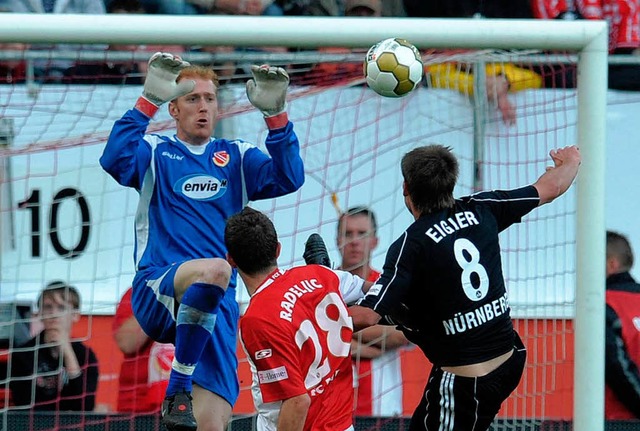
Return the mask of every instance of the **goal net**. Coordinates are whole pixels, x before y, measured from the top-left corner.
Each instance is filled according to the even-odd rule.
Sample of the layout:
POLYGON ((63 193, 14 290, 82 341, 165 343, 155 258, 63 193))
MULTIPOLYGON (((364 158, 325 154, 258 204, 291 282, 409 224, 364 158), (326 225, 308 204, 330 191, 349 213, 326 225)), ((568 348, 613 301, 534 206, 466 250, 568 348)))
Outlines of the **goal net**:
MULTIPOLYGON (((323 236, 336 265, 341 261, 336 241, 338 214, 353 206, 366 206, 376 214, 378 245, 372 252, 371 267, 381 269, 386 249, 412 221, 404 205, 399 161, 403 154, 420 144, 440 143, 451 147, 461 162, 457 197, 479 190, 514 188, 535 181, 551 162, 547 154, 552 149, 580 142, 584 163, 579 185, 555 202, 537 210, 502 235, 503 265, 514 321, 528 348, 527 370, 519 387, 504 405, 495 424, 495 429, 534 429, 546 422, 574 421, 574 430, 597 430, 603 414, 597 389, 604 379, 599 357, 604 345, 581 337, 604 333, 597 322, 604 320, 603 274, 594 263, 603 261, 602 180, 603 104, 606 81, 601 80, 606 54, 606 28, 597 23, 510 23, 459 21, 468 32, 446 34, 451 23, 417 20, 382 20, 389 30, 365 33, 364 20, 345 20, 344 33, 336 36, 317 30, 327 23, 316 19, 298 22, 297 39, 291 39, 290 21, 265 21, 263 47, 233 29, 246 23, 229 17, 198 21, 181 32, 164 26, 162 19, 127 17, 119 24, 105 17, 91 21, 82 37, 58 20, 28 21, 42 32, 6 27, 0 19, 0 43, 44 43, 39 34, 49 34, 48 42, 77 43, 54 48, 0 44, 0 422, 5 429, 157 429, 158 416, 118 411, 119 379, 123 357, 115 342, 112 329, 116 307, 133 280, 133 227, 138 195, 116 184, 97 164, 111 127, 141 94, 146 60, 157 49, 172 50, 191 62, 213 66, 221 77, 218 137, 240 138, 263 148, 267 131, 260 115, 249 103, 243 89, 251 63, 284 66, 292 76, 287 108, 300 141, 307 182, 298 192, 281 198, 251 203, 273 219, 282 242, 281 267, 301 264, 305 239, 315 231, 323 236), (28 414, 38 408, 33 387, 29 404, 17 406, 9 382, 60 378, 59 367, 18 376, 12 373, 12 352, 36 350, 21 346, 40 331, 35 302, 42 288, 52 280, 64 280, 79 289, 81 318, 74 324, 73 338, 94 349, 99 365, 99 379, 90 414, 55 412, 28 414), (373 42, 393 35, 406 38, 421 48, 426 74, 422 84, 406 98, 392 99, 380 97, 363 83, 362 55, 373 42), (576 348, 591 362, 582 366, 576 348), (212 34, 203 45, 202 28, 212 34), (179 44, 162 48, 149 43, 179 44), (128 31, 136 23, 140 36, 128 31), (580 216, 589 213, 590 227, 580 216), (591 394, 584 386, 595 381, 591 394), (508 93, 500 93, 505 79, 508 93), (213 44, 232 48, 211 49, 213 44)), ((422 394, 430 366, 416 347, 388 349, 382 340, 369 341, 381 356, 373 361, 354 355, 354 365, 369 363, 357 376, 356 399, 367 398, 370 411, 356 417, 356 429, 407 429, 408 419, 422 394)), ((241 396, 234 410, 234 429, 251 429, 253 409, 249 368, 239 348, 241 396)), ((173 134, 175 124, 163 107, 148 127, 154 133, 173 134)), ((148 375, 159 381, 170 365, 168 356, 159 355, 148 375)), ((242 309, 249 299, 240 284, 237 294, 242 309)))

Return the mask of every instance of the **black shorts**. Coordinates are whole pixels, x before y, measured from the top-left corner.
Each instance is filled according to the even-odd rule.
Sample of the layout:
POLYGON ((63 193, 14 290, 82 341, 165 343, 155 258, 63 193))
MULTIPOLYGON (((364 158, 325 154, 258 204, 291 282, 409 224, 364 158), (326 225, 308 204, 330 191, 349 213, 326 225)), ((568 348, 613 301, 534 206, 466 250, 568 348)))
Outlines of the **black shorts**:
POLYGON ((518 385, 524 370, 526 359, 526 350, 519 336, 515 334, 516 338, 513 355, 504 363, 487 375, 479 377, 464 377, 445 372, 439 367, 433 367, 426 386, 423 397, 411 419, 409 431, 486 431, 499 411, 502 404, 518 385))

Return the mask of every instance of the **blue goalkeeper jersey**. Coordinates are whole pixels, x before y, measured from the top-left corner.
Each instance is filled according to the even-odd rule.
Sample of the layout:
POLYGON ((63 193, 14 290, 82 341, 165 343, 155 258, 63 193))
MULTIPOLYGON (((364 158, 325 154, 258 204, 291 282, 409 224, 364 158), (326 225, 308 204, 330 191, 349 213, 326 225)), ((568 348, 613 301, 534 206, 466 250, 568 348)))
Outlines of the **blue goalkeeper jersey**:
POLYGON ((299 142, 290 122, 284 128, 270 131, 266 140, 266 147, 272 158, 255 146, 240 140, 211 139, 207 145, 195 146, 183 143, 175 135, 170 137, 153 134, 145 135, 150 119, 133 108, 115 123, 100 160, 101 166, 121 185, 135 188, 140 195, 135 221, 136 238, 134 252, 136 270, 163 266, 196 258, 225 257, 224 228, 227 219, 242 209, 249 201, 277 197, 296 191, 304 183, 304 168, 299 153, 299 142))

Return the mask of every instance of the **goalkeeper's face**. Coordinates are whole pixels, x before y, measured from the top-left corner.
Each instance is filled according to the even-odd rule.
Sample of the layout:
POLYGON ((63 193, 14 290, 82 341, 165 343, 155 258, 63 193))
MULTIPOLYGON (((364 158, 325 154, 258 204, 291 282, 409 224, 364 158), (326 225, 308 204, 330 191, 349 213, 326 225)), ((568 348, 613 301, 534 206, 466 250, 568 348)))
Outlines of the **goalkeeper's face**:
POLYGON ((218 112, 217 90, 214 84, 211 80, 196 78, 194 80, 196 84, 193 91, 172 101, 169 106, 170 115, 176 120, 177 134, 178 138, 185 142, 194 145, 202 145, 209 142, 216 124, 218 112))

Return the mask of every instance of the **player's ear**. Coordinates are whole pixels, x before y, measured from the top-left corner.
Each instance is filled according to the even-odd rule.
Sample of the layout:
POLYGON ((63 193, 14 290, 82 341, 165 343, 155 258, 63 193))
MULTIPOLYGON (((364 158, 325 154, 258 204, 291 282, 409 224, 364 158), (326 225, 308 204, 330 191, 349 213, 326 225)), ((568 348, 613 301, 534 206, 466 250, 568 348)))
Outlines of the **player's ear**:
POLYGON ((371 250, 375 249, 377 246, 379 242, 378 236, 374 234, 371 238, 370 247, 371 250))
POLYGON ((176 105, 175 101, 171 101, 168 106, 169 114, 170 114, 172 118, 177 119, 178 111, 177 105, 176 105))
POLYGON ((276 252, 276 259, 279 258, 281 251, 282 247, 280 242, 278 242, 276 252))
POLYGON ((226 259, 228 263, 229 263, 232 268, 237 268, 237 266, 234 261, 232 257, 230 256, 228 252, 226 254, 226 259))
POLYGON ((606 258, 606 276, 620 272, 620 266, 621 266, 617 258, 615 257, 610 257, 606 258))
POLYGON ((408 190, 406 182, 407 181, 403 181, 403 196, 409 196, 408 190))

